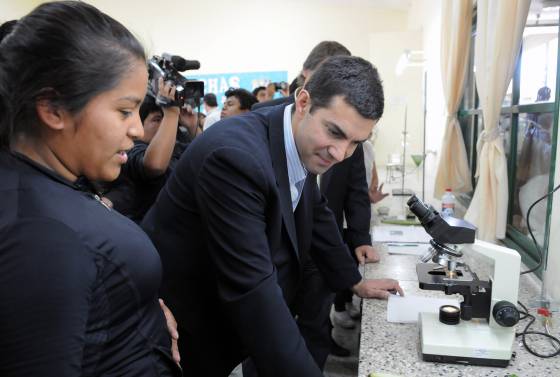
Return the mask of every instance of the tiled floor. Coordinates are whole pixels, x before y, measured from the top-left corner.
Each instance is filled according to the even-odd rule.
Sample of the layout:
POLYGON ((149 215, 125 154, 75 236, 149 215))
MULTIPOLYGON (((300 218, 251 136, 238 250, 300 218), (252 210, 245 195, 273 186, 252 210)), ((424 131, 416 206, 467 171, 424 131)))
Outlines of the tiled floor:
POLYGON ((355 329, 350 330, 341 328, 335 328, 333 334, 334 339, 338 344, 351 351, 351 356, 342 358, 330 355, 327 360, 324 373, 326 377, 352 377, 357 376, 358 372, 359 340, 360 323, 358 320, 355 329))

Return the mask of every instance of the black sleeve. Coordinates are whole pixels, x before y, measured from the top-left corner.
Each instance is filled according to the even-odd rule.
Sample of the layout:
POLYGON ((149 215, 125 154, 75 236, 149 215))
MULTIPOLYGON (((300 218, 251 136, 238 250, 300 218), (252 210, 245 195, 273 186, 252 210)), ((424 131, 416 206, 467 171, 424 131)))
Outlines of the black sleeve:
POLYGON ((121 174, 131 181, 135 183, 149 181, 150 179, 146 174, 144 167, 143 161, 148 145, 148 144, 141 142, 136 142, 131 150, 127 152, 128 160, 124 166, 121 174))
POLYGON ((36 219, 21 221, 7 228, 0 229, 0 360, 0 374, 4 377, 19 376, 82 376, 82 359, 91 290, 95 280, 97 271, 92 255, 85 249, 75 233, 64 225, 52 220, 36 219))
POLYGON ((361 276, 358 270, 355 262, 348 248, 344 243, 332 212, 328 207, 326 198, 320 193, 316 183, 313 186, 313 199, 314 203, 313 212, 313 229, 311 247, 311 257, 324 278, 328 286, 335 292, 352 287, 361 280, 361 276))
POLYGON ((218 290, 227 313, 259 371, 259 375, 264 377, 275 376, 318 377, 323 376, 309 353, 286 303, 277 281, 276 271, 271 258, 266 231, 266 204, 268 193, 266 176, 261 166, 252 155, 235 148, 224 148, 216 151, 204 161, 199 178, 197 199, 205 227, 210 256, 215 264, 218 290))
POLYGON ((346 195, 344 199, 344 211, 347 227, 345 233, 345 239, 352 251, 358 246, 367 245, 371 245, 370 225, 371 219, 371 207, 369 199, 364 160, 363 149, 360 145, 355 151, 352 157, 352 163, 350 167, 350 175, 347 184, 346 195))

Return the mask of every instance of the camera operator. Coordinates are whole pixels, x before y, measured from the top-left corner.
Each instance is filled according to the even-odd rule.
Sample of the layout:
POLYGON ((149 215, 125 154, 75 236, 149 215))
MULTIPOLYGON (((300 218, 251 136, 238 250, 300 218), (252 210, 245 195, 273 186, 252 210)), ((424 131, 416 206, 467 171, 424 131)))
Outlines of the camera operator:
POLYGON ((194 111, 193 105, 187 103, 180 109, 179 120, 179 131, 178 140, 184 143, 190 143, 192 140, 203 132, 203 123, 201 118, 198 112, 194 111))
MULTIPOLYGON (((128 161, 124 166, 118 179, 111 187, 110 191, 104 196, 112 202, 114 208, 126 216, 137 222, 141 221, 144 215, 155 200, 169 173, 188 144, 176 140, 178 135, 178 124, 180 124, 180 108, 176 105, 159 107, 156 103, 156 98, 147 94, 140 108, 140 116, 144 129, 144 136, 139 140, 135 141, 135 146, 128 152, 128 161)), ((158 91, 157 98, 172 101, 175 95, 175 85, 169 82, 164 83, 161 76, 158 81, 158 91)))

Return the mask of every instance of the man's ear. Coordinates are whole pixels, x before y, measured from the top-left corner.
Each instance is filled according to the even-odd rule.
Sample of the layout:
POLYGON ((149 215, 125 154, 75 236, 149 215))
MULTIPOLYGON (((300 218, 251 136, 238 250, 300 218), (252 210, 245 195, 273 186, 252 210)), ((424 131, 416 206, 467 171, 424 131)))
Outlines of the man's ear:
POLYGON ((311 101, 309 93, 304 89, 306 88, 303 88, 298 91, 295 101, 296 111, 298 115, 303 115, 305 112, 308 106, 311 106, 311 101))
POLYGON ((55 130, 61 130, 65 128, 67 117, 66 111, 57 106, 47 99, 39 99, 36 103, 36 109, 37 115, 40 121, 50 129, 55 130))

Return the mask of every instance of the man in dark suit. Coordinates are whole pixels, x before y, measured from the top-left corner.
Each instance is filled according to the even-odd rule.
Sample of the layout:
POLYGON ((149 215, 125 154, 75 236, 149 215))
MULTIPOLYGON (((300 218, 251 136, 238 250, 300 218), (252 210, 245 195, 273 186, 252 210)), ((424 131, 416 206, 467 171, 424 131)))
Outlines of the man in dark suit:
MULTIPOLYGON (((378 261, 379 257, 371 245, 370 228, 371 213, 362 146, 358 146, 352 156, 336 165, 320 176, 320 191, 328 201, 328 206, 333 212, 341 234, 357 260, 361 263, 378 261), (344 218, 348 226, 343 229, 344 218)), ((339 356, 348 356, 351 352, 337 344, 331 336, 332 326, 329 319, 329 314, 335 295, 324 282, 312 261, 307 261, 297 297, 301 303, 298 315, 298 325, 309 349, 318 365, 323 368, 329 353, 339 356)), ((350 56, 351 52, 337 41, 322 41, 313 48, 304 62, 298 79, 300 87, 305 82, 326 58, 333 56, 350 56)), ((336 294, 335 318, 347 319, 353 328, 354 323, 345 310, 345 303, 353 298, 350 290, 344 290, 336 294), (344 310, 339 313, 340 307, 344 310)), ((295 95, 285 97, 253 105, 253 110, 281 104, 290 104, 294 102, 295 95)), ((244 374, 253 375, 252 366, 246 363, 244 367, 244 374)))
POLYGON ((185 376, 225 376, 246 357, 252 358, 260 377, 277 376, 318 377, 323 375, 309 352, 294 320, 298 310, 295 298, 304 264, 312 258, 332 291, 350 288, 361 297, 376 297, 390 290, 403 291, 395 280, 362 280, 349 251, 342 241, 332 214, 318 190, 316 176, 351 155, 357 146, 368 138, 383 109, 383 92, 378 74, 368 61, 355 57, 334 57, 324 62, 300 91, 293 105, 274 107, 223 120, 195 140, 183 155, 175 170, 142 224, 160 252, 163 268, 162 295, 178 320, 179 344, 185 376))

